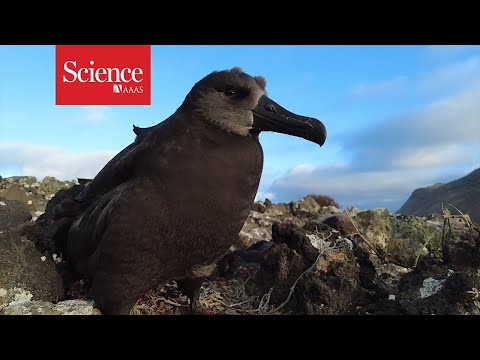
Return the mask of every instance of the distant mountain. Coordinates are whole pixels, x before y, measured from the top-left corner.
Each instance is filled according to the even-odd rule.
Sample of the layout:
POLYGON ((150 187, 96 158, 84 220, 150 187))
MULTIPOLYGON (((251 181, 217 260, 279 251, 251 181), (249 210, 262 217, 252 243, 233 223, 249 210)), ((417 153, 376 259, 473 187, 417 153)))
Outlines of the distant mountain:
MULTIPOLYGON (((472 220, 477 223, 480 223, 480 168, 461 178, 445 184, 438 183, 428 187, 414 190, 411 196, 401 208, 396 212, 407 215, 426 216, 433 214, 442 214, 442 203, 449 203, 455 206, 464 213, 469 214, 472 220)), ((455 215, 455 210, 448 208, 455 215)))

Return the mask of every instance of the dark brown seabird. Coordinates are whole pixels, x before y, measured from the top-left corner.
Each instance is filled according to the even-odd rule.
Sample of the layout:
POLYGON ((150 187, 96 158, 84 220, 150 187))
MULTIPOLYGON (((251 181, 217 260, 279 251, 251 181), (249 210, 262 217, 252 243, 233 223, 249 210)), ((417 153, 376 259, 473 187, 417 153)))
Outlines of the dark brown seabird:
POLYGON ((224 71, 214 72, 196 83, 176 112, 164 121, 150 128, 133 128, 137 139, 109 162, 75 199, 78 209, 78 216, 69 229, 63 252, 67 260, 78 272, 92 280, 92 295, 96 305, 105 314, 128 314, 140 296, 172 279, 177 280, 181 289, 190 297, 192 307, 196 306, 202 280, 212 272, 217 261, 224 256, 238 235, 247 218, 258 188, 263 166, 263 152, 258 137, 260 131, 272 131, 301 137, 321 145, 326 141, 326 131, 324 125, 316 119, 300 116, 287 111, 267 97, 264 78, 247 75, 239 67, 224 71))

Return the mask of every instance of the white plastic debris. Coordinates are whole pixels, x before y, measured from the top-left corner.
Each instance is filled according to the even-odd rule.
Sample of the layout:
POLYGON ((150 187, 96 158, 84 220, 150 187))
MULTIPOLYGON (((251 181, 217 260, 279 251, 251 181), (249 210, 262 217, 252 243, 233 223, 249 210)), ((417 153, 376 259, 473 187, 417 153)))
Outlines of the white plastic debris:
POLYGON ((41 256, 41 258, 42 262, 46 261, 46 257, 45 256, 41 256))
POLYGON ((396 296, 394 295, 389 295, 388 300, 395 300, 396 298, 396 296))
POLYGON ((33 201, 32 200, 28 200, 27 204, 30 205, 34 204, 33 203, 33 201))
POLYGON ((6 206, 7 204, 5 202, 1 201, 0 202, 0 206, 6 206))

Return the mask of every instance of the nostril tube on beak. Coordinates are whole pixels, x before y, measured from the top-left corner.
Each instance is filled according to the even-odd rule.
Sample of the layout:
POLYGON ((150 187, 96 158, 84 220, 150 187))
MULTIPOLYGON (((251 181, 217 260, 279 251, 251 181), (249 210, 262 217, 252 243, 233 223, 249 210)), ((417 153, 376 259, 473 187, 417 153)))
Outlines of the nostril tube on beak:
POLYGON ((276 110, 274 106, 275 105, 269 104, 266 106, 266 110, 267 110, 271 112, 276 113, 276 110))

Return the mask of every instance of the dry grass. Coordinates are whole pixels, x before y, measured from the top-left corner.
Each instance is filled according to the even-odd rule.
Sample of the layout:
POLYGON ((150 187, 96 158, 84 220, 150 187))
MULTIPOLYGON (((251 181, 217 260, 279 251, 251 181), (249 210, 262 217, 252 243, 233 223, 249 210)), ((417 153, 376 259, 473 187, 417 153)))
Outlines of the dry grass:
MULTIPOLYGON (((227 280, 223 281, 207 281, 203 283, 199 301, 202 308, 206 313, 232 315, 259 314, 264 314, 271 310, 273 306, 269 305, 269 298, 271 291, 260 298, 257 296, 249 296, 246 291, 245 286, 254 275, 244 281, 240 279, 227 280)), ((130 314, 133 315, 177 315, 188 314, 189 301, 187 297, 182 295, 177 291, 175 282, 171 282, 159 291, 151 291, 137 301, 130 314)))

